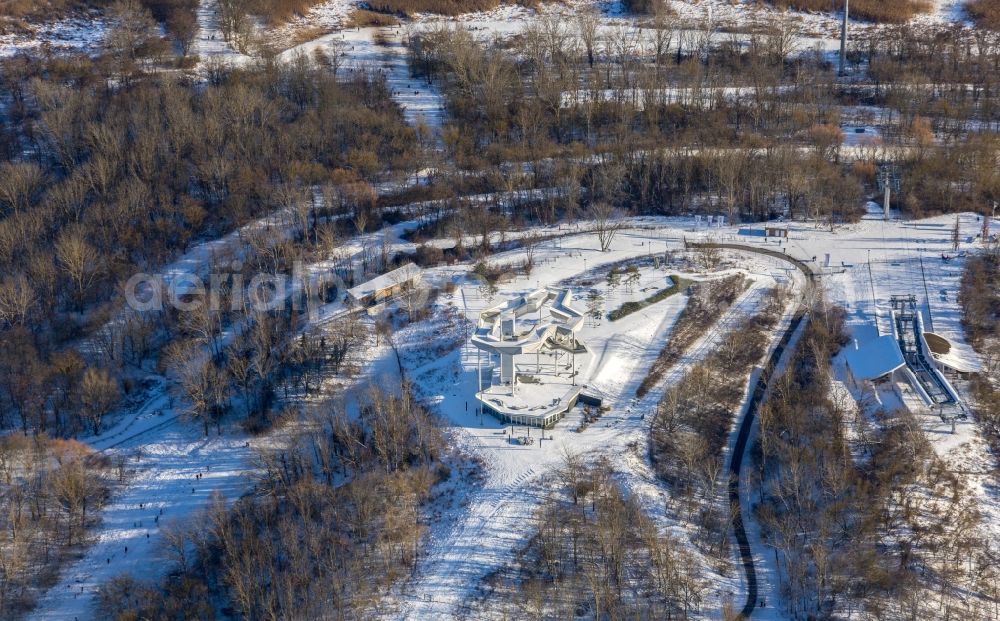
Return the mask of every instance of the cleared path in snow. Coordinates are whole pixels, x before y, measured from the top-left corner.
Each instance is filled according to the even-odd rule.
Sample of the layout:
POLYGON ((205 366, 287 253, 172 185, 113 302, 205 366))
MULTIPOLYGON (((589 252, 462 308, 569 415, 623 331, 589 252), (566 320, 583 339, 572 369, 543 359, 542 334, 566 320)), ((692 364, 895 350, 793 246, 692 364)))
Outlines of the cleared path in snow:
POLYGON ((402 27, 371 27, 333 33, 294 47, 282 53, 279 58, 283 60, 290 60, 300 55, 310 56, 318 49, 330 55, 343 54, 344 61, 338 72, 342 78, 355 71, 374 71, 382 74, 393 98, 399 105, 407 122, 416 127, 425 126, 440 146, 440 132, 445 116, 443 95, 436 85, 411 75, 406 44, 406 30, 402 27))
POLYGON ((205 437, 196 429, 181 425, 172 425, 157 431, 156 442, 143 438, 123 443, 116 454, 124 457, 133 480, 102 510, 102 524, 95 541, 80 558, 62 571, 58 582, 44 594, 29 618, 48 621, 98 618, 92 608, 96 590, 116 576, 126 574, 142 580, 156 580, 170 561, 164 546, 163 529, 175 523, 181 526, 208 505, 211 497, 217 493, 230 502, 242 494, 248 485, 247 436, 235 429, 225 429, 224 435, 205 437))
POLYGON ((218 0, 200 0, 197 9, 197 18, 198 30, 195 36, 192 47, 192 54, 197 55, 202 63, 220 60, 229 63, 244 63, 250 61, 250 57, 238 52, 225 41, 219 24, 218 11, 218 0))

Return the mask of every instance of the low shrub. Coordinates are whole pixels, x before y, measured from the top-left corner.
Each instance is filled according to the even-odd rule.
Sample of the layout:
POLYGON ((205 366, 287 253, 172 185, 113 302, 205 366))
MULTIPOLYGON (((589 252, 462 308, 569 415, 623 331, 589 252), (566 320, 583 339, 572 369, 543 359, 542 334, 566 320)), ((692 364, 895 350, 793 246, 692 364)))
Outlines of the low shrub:
MULTIPOLYGON (((882 0, 855 0, 850 3, 850 14, 852 18, 862 20, 883 23, 903 23, 911 19, 918 14, 929 11, 932 7, 931 3, 925 0, 896 0, 889 2, 882 0)), ((838 13, 842 11, 843 5, 843 0, 772 0, 773 5, 781 9, 788 8, 804 11, 827 12, 838 13)), ((997 0, 986 0, 995 4, 997 0)))
POLYGON ((393 15, 362 9, 355 9, 349 16, 346 23, 347 27, 384 27, 399 25, 399 20, 393 15))
POLYGON ((979 27, 994 30, 1000 30, 1000 0, 971 0, 966 6, 966 11, 979 27))
POLYGON ((527 6, 533 6, 537 4, 537 0, 396 0, 369 0, 368 7, 373 11, 392 14, 409 16, 418 13, 430 13, 453 16, 468 13, 492 10, 503 4, 517 4, 527 6))
POLYGON ((609 321, 616 321, 651 305, 667 299, 690 285, 692 281, 674 275, 670 277, 673 283, 670 287, 660 290, 656 293, 640 301, 633 301, 624 303, 617 309, 611 311, 608 315, 609 321))

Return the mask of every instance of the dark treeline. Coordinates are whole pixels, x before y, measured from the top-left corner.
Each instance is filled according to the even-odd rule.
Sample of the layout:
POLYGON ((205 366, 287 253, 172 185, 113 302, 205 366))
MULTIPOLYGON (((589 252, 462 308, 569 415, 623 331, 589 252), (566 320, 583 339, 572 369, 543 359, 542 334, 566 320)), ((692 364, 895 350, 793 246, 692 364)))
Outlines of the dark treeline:
POLYGON ((559 619, 585 616, 600 619, 684 619, 699 611, 708 593, 709 584, 700 575, 699 563, 683 545, 671 535, 661 533, 653 519, 646 515, 636 499, 625 494, 616 481, 610 465, 604 462, 587 463, 578 456, 569 456, 562 472, 563 488, 543 502, 531 523, 534 533, 518 554, 514 564, 490 576, 487 581, 485 594, 479 606, 495 615, 499 609, 505 618, 559 619))
POLYGON ((904 26, 861 37, 850 50, 852 63, 871 67, 870 77, 846 87, 836 83, 835 69, 813 54, 798 54, 796 24, 780 15, 767 30, 737 38, 691 34, 675 17, 660 15, 637 34, 626 30, 597 33, 597 19, 585 14, 572 23, 541 19, 514 39, 502 42, 477 40, 471 32, 444 28, 425 32, 411 40, 413 70, 442 84, 453 120, 444 128, 445 149, 458 165, 479 170, 502 162, 523 161, 538 164, 555 157, 576 160, 588 173, 580 177, 585 187, 632 211, 676 214, 704 208, 728 214, 731 219, 757 219, 786 213, 794 217, 829 218, 832 222, 853 220, 865 191, 874 193, 878 164, 891 155, 900 165, 903 184, 895 205, 917 216, 976 209, 999 197, 1000 185, 991 157, 997 146, 996 137, 980 130, 997 122, 997 71, 1000 60, 1000 39, 989 33, 945 30, 933 34, 904 26), (844 124, 860 104, 881 110, 874 120, 883 138, 854 150, 851 163, 844 160, 844 124))
MULTIPOLYGON (((197 240, 216 237, 248 221, 283 208, 302 210, 312 204, 309 188, 322 187, 333 208, 364 201, 348 191, 390 168, 411 166, 419 147, 379 78, 360 72, 339 83, 321 67, 305 64, 215 72, 208 84, 194 84, 168 77, 136 79, 131 85, 109 89, 90 63, 54 61, 47 65, 11 62, 1 78, 12 99, 2 132, 7 156, 23 151, 23 156, 0 163, 0 335, 11 347, 3 348, 0 398, 9 425, 28 403, 51 406, 52 390, 68 391, 65 400, 76 402, 83 364, 60 352, 68 341, 93 332, 120 308, 119 286, 135 273, 154 272, 197 240), (25 386, 48 392, 24 398, 25 386)), ((246 244, 268 252, 249 264, 260 269, 285 267, 274 241, 247 239, 246 244)), ((314 245, 324 242, 314 230, 310 237, 314 245)))
POLYGON ((32 607, 37 596, 54 582, 58 564, 73 555, 88 539, 88 529, 99 521, 100 511, 108 497, 116 466, 118 483, 123 481, 126 472, 123 460, 113 466, 110 458, 94 454, 89 447, 71 440, 52 439, 42 434, 31 437, 13 434, 0 438, 0 575, 0 617, 8 619, 17 618, 32 607))
POLYGON ((830 359, 847 341, 843 309, 814 306, 810 322, 785 373, 772 382, 768 399, 760 412, 760 436, 753 452, 762 499, 753 510, 764 529, 765 543, 775 550, 789 612, 797 619, 824 618, 864 611, 878 618, 995 618, 993 599, 997 593, 997 561, 977 531, 978 514, 963 482, 935 455, 915 418, 907 412, 856 413, 852 421, 850 408, 831 391, 830 359), (854 428, 857 442, 854 448, 846 433, 854 428))

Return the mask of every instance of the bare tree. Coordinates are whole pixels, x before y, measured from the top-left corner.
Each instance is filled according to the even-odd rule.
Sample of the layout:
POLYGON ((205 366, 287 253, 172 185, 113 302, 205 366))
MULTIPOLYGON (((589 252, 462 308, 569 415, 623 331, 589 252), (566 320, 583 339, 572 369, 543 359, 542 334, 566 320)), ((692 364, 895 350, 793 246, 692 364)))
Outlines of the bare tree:
POLYGON ((117 382, 106 369, 89 368, 84 373, 80 386, 80 399, 83 415, 91 423, 93 435, 99 434, 102 421, 105 415, 112 411, 120 399, 120 390, 117 382))
POLYGON ((148 10, 142 4, 139 0, 119 0, 111 9, 111 27, 108 31, 105 40, 106 45, 117 60, 123 77, 127 75, 135 64, 140 48, 153 38, 156 24, 148 10))
POLYGON ((599 243, 600 252, 608 252, 615 237, 625 226, 625 221, 620 212, 607 202, 595 202, 590 207, 588 214, 599 243))
POLYGON ((588 64, 592 69, 595 62, 595 55, 597 35, 599 21, 596 15, 591 11, 584 11, 577 16, 576 23, 580 39, 586 52, 588 64))
POLYGON ((776 19, 772 20, 770 26, 765 30, 763 42, 764 52, 769 62, 774 65, 781 65, 795 52, 796 46, 800 38, 799 24, 798 20, 790 15, 787 10, 780 13, 776 19))
POLYGON ((187 57, 190 53, 194 38, 198 31, 199 27, 195 11, 191 10, 175 10, 171 14, 168 20, 168 28, 173 35, 178 46, 182 57, 187 57))
POLYGON ((659 65, 668 54, 672 45, 675 34, 676 25, 672 17, 665 10, 656 14, 653 21, 654 37, 652 44, 656 62, 659 65))
POLYGON ((250 27, 248 15, 251 4, 250 0, 218 0, 218 9, 219 25, 225 40, 232 42, 242 51, 241 47, 244 43, 243 38, 246 32, 250 27))
POLYGON ((532 231, 523 236, 521 241, 525 251, 525 259, 524 268, 525 274, 530 275, 535 265, 535 256, 541 237, 536 232, 532 231))
POLYGON ((26 209, 40 188, 44 178, 42 171, 38 165, 32 162, 20 162, 16 163, 6 162, 0 165, 0 207, 4 207, 4 212, 16 214, 26 209))
POLYGON ((315 223, 314 215, 315 211, 311 189, 298 184, 283 184, 275 191, 275 200, 278 206, 289 213, 298 232, 298 241, 304 241, 310 237, 315 223))
POLYGON ((20 273, 3 279, 0 283, 0 322, 6 322, 13 325, 25 325, 31 313, 38 303, 38 297, 34 288, 24 274, 20 273))
POLYGON ((97 250, 78 232, 64 231, 57 240, 55 245, 56 257, 75 287, 75 293, 78 301, 82 301, 88 289, 93 283, 97 276, 100 256, 97 250))

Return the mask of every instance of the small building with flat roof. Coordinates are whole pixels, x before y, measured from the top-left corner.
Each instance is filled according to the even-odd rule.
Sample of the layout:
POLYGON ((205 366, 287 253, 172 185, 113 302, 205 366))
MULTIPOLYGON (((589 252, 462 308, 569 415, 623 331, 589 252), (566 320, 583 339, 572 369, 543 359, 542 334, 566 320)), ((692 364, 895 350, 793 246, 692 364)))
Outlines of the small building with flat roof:
POLYGON ((420 285, 422 277, 422 270, 413 263, 408 263, 398 268, 370 280, 347 291, 348 298, 356 305, 367 308, 383 303, 405 291, 415 289, 420 285))
POLYGON ((846 363, 855 381, 874 381, 889 377, 898 370, 906 366, 906 362, 895 337, 891 335, 883 335, 861 346, 846 353, 846 363))
POLYGON ((789 234, 789 229, 785 226, 781 226, 765 225, 765 236, 767 237, 788 238, 789 234))

